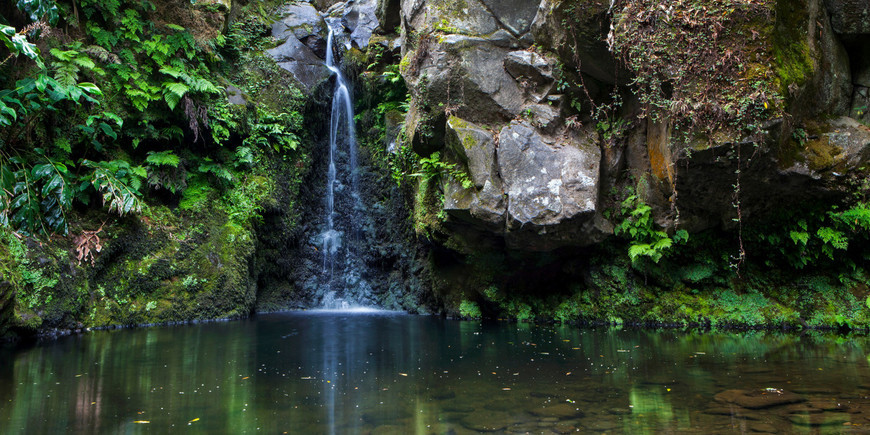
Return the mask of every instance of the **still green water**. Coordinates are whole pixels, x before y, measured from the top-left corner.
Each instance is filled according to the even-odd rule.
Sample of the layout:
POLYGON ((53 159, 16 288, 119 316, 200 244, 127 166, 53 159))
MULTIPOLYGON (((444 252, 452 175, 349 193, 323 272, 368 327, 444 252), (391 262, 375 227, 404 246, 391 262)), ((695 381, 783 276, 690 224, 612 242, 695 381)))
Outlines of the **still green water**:
POLYGON ((838 339, 779 334, 736 334, 534 326, 526 324, 489 324, 387 313, 295 312, 260 316, 254 320, 190 326, 95 332, 30 347, 0 352, 0 434, 69 433, 319 433, 427 434, 491 432, 500 433, 836 433, 870 431, 870 373, 867 338, 838 339))

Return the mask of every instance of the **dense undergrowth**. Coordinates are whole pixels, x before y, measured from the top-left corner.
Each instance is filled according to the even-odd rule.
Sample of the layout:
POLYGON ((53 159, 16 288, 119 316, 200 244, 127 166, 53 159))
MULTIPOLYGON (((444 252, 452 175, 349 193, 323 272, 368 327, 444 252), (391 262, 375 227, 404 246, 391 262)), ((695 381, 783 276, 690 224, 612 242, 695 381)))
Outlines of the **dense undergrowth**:
POLYGON ((527 321, 553 319, 565 322, 639 323, 649 325, 694 325, 720 327, 770 326, 791 328, 832 327, 863 329, 870 327, 870 300, 868 296, 867 239, 862 216, 867 214, 867 208, 857 207, 841 212, 835 211, 813 211, 795 218, 795 213, 783 213, 747 227, 744 236, 746 257, 739 271, 734 268, 737 252, 737 233, 713 230, 692 234, 677 245, 659 248, 657 256, 629 255, 638 242, 626 237, 612 239, 593 249, 561 252, 540 256, 485 251, 467 256, 455 268, 460 275, 477 277, 472 281, 463 281, 462 299, 457 302, 458 314, 466 318, 495 317, 527 321))
POLYGON ((293 197, 307 165, 301 110, 305 102, 297 88, 262 50, 272 47, 269 11, 280 2, 243 4, 231 23, 225 6, 216 2, 181 3, 157 0, 76 1, 26 0, 0 7, 0 37, 7 49, 0 71, 0 272, 14 295, 18 328, 75 327, 242 316, 251 312, 255 295, 248 264, 255 245, 254 227, 263 211, 281 196, 290 227, 294 218, 293 197), (286 184, 275 185, 280 171, 286 184))

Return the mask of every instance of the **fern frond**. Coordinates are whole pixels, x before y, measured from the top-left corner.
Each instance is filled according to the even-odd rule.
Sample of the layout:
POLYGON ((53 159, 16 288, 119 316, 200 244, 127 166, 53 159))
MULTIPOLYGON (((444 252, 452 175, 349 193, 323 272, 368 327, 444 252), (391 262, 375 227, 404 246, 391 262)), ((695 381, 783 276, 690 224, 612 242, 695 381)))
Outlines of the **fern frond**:
POLYGON ((175 108, 190 88, 186 84, 175 82, 165 82, 163 85, 163 93, 165 101, 171 110, 174 110, 175 108))
POLYGON ((157 152, 151 151, 147 155, 146 162, 155 166, 169 166, 174 168, 178 166, 180 162, 180 158, 174 154, 171 150, 157 152))

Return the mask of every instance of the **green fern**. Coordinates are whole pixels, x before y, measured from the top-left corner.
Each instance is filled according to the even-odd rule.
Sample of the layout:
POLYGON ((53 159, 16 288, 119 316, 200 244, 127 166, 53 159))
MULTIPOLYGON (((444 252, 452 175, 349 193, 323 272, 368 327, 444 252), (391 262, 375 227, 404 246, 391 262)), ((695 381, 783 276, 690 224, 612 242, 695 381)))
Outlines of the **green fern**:
POLYGON ((839 213, 832 212, 830 215, 833 219, 845 225, 854 230, 861 229, 865 231, 870 231, 870 204, 863 203, 859 203, 847 210, 839 213))
POLYGON ((166 102, 170 109, 170 110, 174 110, 177 105, 184 96, 186 95, 190 88, 186 84, 175 82, 163 82, 163 95, 166 102))
POLYGON ((205 174, 211 174, 220 179, 229 182, 233 182, 233 176, 231 172, 230 172, 219 163, 215 162, 211 158, 205 157, 198 167, 198 172, 205 174))
POLYGON ((149 151, 146 160, 148 164, 156 166, 167 166, 175 168, 180 164, 180 158, 174 154, 170 149, 166 151, 155 152, 153 151, 149 151))
POLYGON ((673 236, 669 236, 666 232, 656 229, 656 225, 652 217, 652 208, 641 200, 637 195, 629 195, 621 204, 620 208, 622 219, 614 228, 614 234, 624 236, 629 242, 628 254, 634 265, 641 259, 648 258, 656 264, 669 252, 675 243, 685 243, 689 237, 688 231, 678 229, 673 236))

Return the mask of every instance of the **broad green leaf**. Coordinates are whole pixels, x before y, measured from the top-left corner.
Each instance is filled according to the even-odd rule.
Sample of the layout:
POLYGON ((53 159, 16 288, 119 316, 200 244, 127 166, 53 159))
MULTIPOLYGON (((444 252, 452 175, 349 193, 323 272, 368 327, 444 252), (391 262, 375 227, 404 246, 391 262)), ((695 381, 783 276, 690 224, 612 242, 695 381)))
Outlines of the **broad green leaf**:
POLYGON ((63 189, 65 186, 65 181, 61 175, 55 172, 54 174, 45 185, 43 185, 42 191, 42 195, 45 196, 50 194, 57 189, 63 189))
POLYGON ((103 117, 116 123, 118 127, 123 127, 123 120, 121 117, 114 113, 110 112, 102 112, 103 117))
POLYGON ((16 34, 10 38, 14 49, 14 50, 37 62, 40 66, 42 63, 39 54, 39 50, 36 45, 27 41, 26 37, 22 34, 16 34))
POLYGON ((111 126, 110 126, 104 122, 101 122, 98 126, 103 132, 105 134, 110 137, 114 140, 117 140, 117 133, 113 130, 111 126))
POLYGON ((31 176, 34 181, 41 179, 41 178, 51 174, 55 171, 51 164, 46 163, 44 164, 40 164, 34 165, 31 171, 31 176))
POLYGON ((86 92, 92 95, 103 96, 102 92, 99 87, 92 83, 88 82, 78 83, 78 88, 85 92, 86 92))

